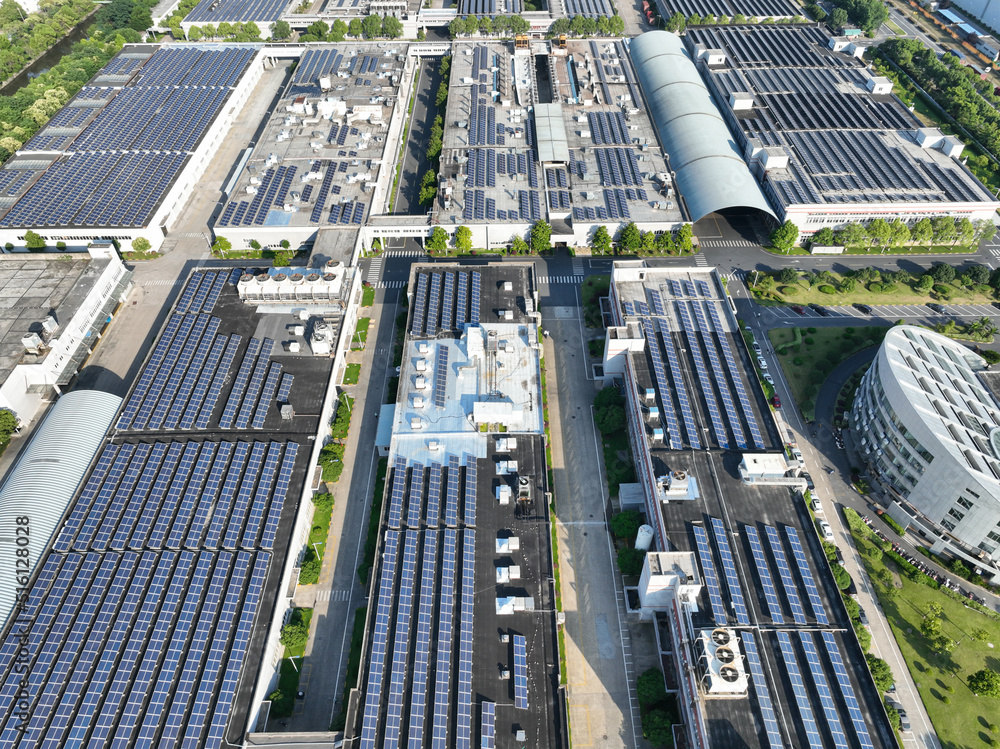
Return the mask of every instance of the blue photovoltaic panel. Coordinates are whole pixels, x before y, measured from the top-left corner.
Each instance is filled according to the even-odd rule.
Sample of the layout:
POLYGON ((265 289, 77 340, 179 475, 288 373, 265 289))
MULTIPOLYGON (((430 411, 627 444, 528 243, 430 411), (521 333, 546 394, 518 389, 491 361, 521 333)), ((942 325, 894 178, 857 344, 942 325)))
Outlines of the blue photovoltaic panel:
POLYGON ((155 378, 160 366, 163 362, 184 317, 175 313, 170 319, 165 327, 153 352, 142 371, 141 375, 118 420, 115 428, 122 429, 129 428, 139 409, 155 378))
POLYGON ((267 507, 269 503, 278 470, 279 458, 281 451, 281 443, 271 442, 268 449, 268 453, 264 463, 264 467, 250 511, 247 516, 246 523, 240 543, 241 548, 254 548, 261 529, 261 525, 264 521, 267 507))
POLYGON ((224 484, 213 512, 212 519, 202 543, 206 548, 217 548, 234 499, 236 498, 238 486, 250 451, 250 444, 245 442, 238 442, 235 447, 234 452, 224 484))
POLYGON ((282 466, 279 472, 262 535, 258 545, 260 548, 269 550, 273 548, 278 526, 282 512, 284 501, 291 484, 291 479, 298 448, 298 443, 287 443, 282 461, 282 466))
POLYGON ((758 572, 771 618, 774 623, 780 624, 784 622, 780 604, 767 562, 765 554, 756 529, 751 526, 745 526, 745 532, 747 536, 758 572))
POLYGON ((652 300, 653 312, 659 317, 665 317, 667 313, 664 307, 661 296, 658 290, 654 289, 649 289, 648 292, 651 302, 652 300))
POLYGON ((460 462, 458 456, 449 456, 449 462, 447 476, 447 488, 445 508, 445 525, 452 527, 456 527, 458 523, 459 491, 460 473, 460 462))
MULTIPOLYGON (((211 382, 195 423, 197 429, 207 428, 212 414, 220 396, 223 387, 229 376, 229 370, 234 360, 242 338, 234 334, 230 338, 218 368, 211 382)), ((184 422, 189 418, 186 413, 184 422)))
POLYGON ((736 359, 725 334, 725 327, 716 303, 709 302, 707 305, 718 336, 718 342, 722 349, 724 358, 735 388, 737 398, 744 414, 753 443, 756 447, 761 449, 765 448, 766 444, 760 431, 752 406, 753 397, 748 394, 736 359))
MULTIPOLYGON (((212 318, 206 315, 199 315, 195 324, 169 375, 164 388, 159 392, 154 410, 144 426, 149 429, 157 429, 161 428, 192 366, 197 351, 201 346, 212 318)), ((135 426, 142 426, 141 419, 137 417, 135 426)))
POLYGON ((830 624, 818 592, 817 586, 796 529, 790 526, 785 526, 785 530, 798 568, 803 580, 807 595, 815 617, 820 624, 830 624))
POLYGON ((715 541, 720 554, 733 608, 738 624, 742 626, 751 626, 750 618, 746 607, 733 556, 724 526, 719 518, 711 518, 715 541))
POLYGON ((451 684, 451 660, 455 603, 455 582, 457 577, 456 558, 457 530, 448 529, 443 532, 444 540, 440 573, 441 589, 438 613, 438 635, 436 653, 436 672, 434 692, 434 708, 432 742, 432 749, 449 749, 447 741, 447 731, 451 710, 450 688, 451 684))
POLYGON ((769 526, 765 526, 765 530, 779 573, 786 596, 796 624, 806 624, 807 620, 781 541, 776 528, 769 526))
POLYGON ((175 311, 179 313, 185 313, 189 311, 192 302, 200 286, 204 281, 205 273, 197 272, 192 274, 187 283, 181 297, 177 303, 175 311))
POLYGON ((678 313, 687 336, 691 358, 694 363, 702 393, 713 431, 720 446, 726 449, 731 447, 728 434, 723 421, 721 411, 717 402, 705 362, 702 353, 702 346, 696 334, 687 309, 687 302, 675 302, 675 307, 678 313))
MULTIPOLYGON (((737 447, 744 450, 748 447, 746 438, 726 376, 720 360, 715 342, 709 330, 707 320, 701 304, 693 302, 692 306, 695 312, 702 335, 701 339, 709 359, 710 367, 723 402, 723 409, 735 439, 737 447)), ((690 334, 695 335, 693 329, 690 334)))
POLYGON ((745 630, 742 634, 743 649, 746 655, 759 707, 767 736, 768 742, 771 749, 783 749, 784 745, 762 666, 755 638, 752 632, 745 630))
POLYGON ((279 404, 283 404, 288 403, 289 394, 293 383, 294 377, 290 374, 284 374, 282 377, 280 386, 277 393, 276 399, 279 404))
POLYGON ((694 412, 689 399, 687 388, 685 384, 677 353, 675 349, 666 318, 657 318, 671 372, 674 388, 687 434, 690 446, 694 449, 701 449, 697 426, 694 421, 694 412))
POLYGON ((873 749, 873 743, 869 734, 864 718, 835 638, 832 632, 825 631, 821 633, 825 648, 833 667, 842 696, 846 705, 856 734, 863 749, 873 749))
POLYGON ((475 586, 475 529, 465 529, 463 533, 463 556, 459 654, 457 690, 457 707, 455 725, 456 738, 455 745, 456 749, 471 749, 472 707, 472 667, 474 631, 473 613, 475 586))
POLYGON ((252 425, 253 429, 262 429, 265 423, 268 410, 277 390, 281 374, 282 367, 280 363, 271 363, 268 373, 259 397, 254 413, 252 425))
POLYGON ((495 703, 484 701, 482 704, 481 727, 481 745, 482 749, 495 749, 495 703))
POLYGON ((635 311, 632 302, 627 301, 623 304, 625 312, 628 316, 635 316, 635 311))
POLYGON ((432 462, 429 469, 428 492, 427 507, 425 517, 425 522, 427 526, 437 526, 439 522, 442 487, 442 478, 443 468, 441 464, 436 462, 432 462))
POLYGON ((513 635, 511 639, 513 643, 513 656, 514 669, 513 673, 514 685, 514 707, 520 709, 528 709, 527 661, 526 638, 521 635, 513 635))
MULTIPOLYGON (((235 423, 237 429, 245 429, 250 425, 250 421, 258 404, 268 369, 268 363, 273 347, 273 340, 265 338, 252 375, 248 383, 235 423)), ((230 425, 219 423, 224 428, 230 425)))
POLYGON ((400 569, 400 585, 394 617, 395 635, 389 689, 388 693, 383 745, 384 749, 397 749, 402 728, 402 714, 406 703, 409 643, 413 608, 417 550, 420 531, 411 529, 406 531, 402 562, 400 569))
MULTIPOLYGON (((238 543, 242 524, 248 512, 257 479, 262 469, 266 447, 264 443, 254 442, 238 492, 234 497, 226 513, 216 513, 210 526, 205 545, 220 545, 224 548, 234 549, 238 543), (212 539, 218 539, 216 543, 208 544, 212 539)), ((272 472, 276 466, 272 465, 272 472)))
POLYGON ((440 343, 437 348, 433 394, 434 405, 443 409, 446 404, 446 389, 448 370, 449 348, 446 344, 440 343))
POLYGON ((813 749, 822 749, 823 744, 813 712, 810 699, 800 671, 789 634, 784 631, 777 631, 776 635, 778 639, 786 669, 806 733, 809 746, 813 749))
POLYGON ((695 281, 696 286, 699 292, 703 296, 708 297, 712 297, 712 292, 710 287, 706 281, 700 279, 695 281))
POLYGON ((693 526, 698 554, 701 562, 705 584, 708 590, 711 607, 713 611, 716 626, 725 626, 728 620, 723 601, 720 587, 707 534, 704 528, 700 526, 693 526))
MULTIPOLYGON (((186 373, 163 425, 165 428, 172 429, 177 427, 185 410, 196 390, 196 384, 205 374, 206 369, 211 369, 213 374, 218 362, 218 356, 213 359, 210 355, 216 342, 216 335, 221 322, 218 318, 211 318, 186 373)), ((199 394, 199 403, 203 399, 204 391, 199 394)), ((219 357, 223 351, 222 347, 218 347, 219 357)))
POLYGON ((204 442, 202 446, 189 483, 185 491, 170 533, 165 543, 165 547, 175 549, 180 548, 188 531, 190 521, 195 512, 203 493, 204 486, 210 475, 210 470, 216 451, 216 443, 204 442))
POLYGON ((174 477, 175 471, 184 450, 184 444, 179 442, 170 444, 163 462, 144 508, 131 533, 128 543, 128 548, 135 550, 147 548, 147 543, 154 524, 159 516, 161 506, 174 477))
POLYGON ((456 276, 455 272, 446 272, 444 278, 444 290, 442 303, 441 320, 441 329, 450 331, 453 327, 455 296, 454 298, 456 276))
POLYGON ((441 289, 441 274, 435 272, 431 277, 426 325, 425 329, 428 336, 434 336, 437 332, 437 322, 439 313, 441 289))
MULTIPOLYGON (((413 676, 411 688, 409 734, 411 739, 423 736, 426 715, 431 639, 434 622, 435 599, 434 594, 435 580, 438 573, 437 566, 437 554, 438 530, 427 530, 424 536, 421 570, 420 595, 412 671, 413 676)), ((435 465, 440 470, 440 464, 432 464, 432 482, 435 465)))
POLYGON ((94 500, 86 517, 83 521, 72 545, 73 549, 80 551, 87 549, 114 494, 117 486, 125 472, 135 450, 135 445, 125 444, 121 448, 114 463, 108 472, 94 500))
POLYGON ((213 286, 206 297, 202 306, 201 312, 209 313, 213 311, 216 304, 225 286, 229 276, 224 272, 220 272, 217 277, 213 286))
POLYGON ((472 274, 472 286, 470 302, 470 311, 469 322, 473 325, 479 325, 480 321, 481 291, 481 273, 475 270, 472 274))
POLYGON ((667 379, 660 349, 652 323, 647 319, 642 319, 642 324, 653 366, 654 376, 663 406, 663 417, 666 423, 667 431, 666 446, 670 448, 680 448, 682 444, 680 428, 673 400, 670 395, 672 389, 667 379))
POLYGON ((387 519, 387 524, 389 528, 399 528, 402 523, 402 510, 405 496, 406 486, 406 463, 405 458, 398 456, 394 467, 393 480, 390 497, 387 519))
POLYGON ((472 526, 476 525, 476 507, 477 485, 477 465, 475 456, 467 456, 466 461, 464 502, 465 500, 464 515, 465 525, 472 526))
POLYGON ((62 553, 69 551, 72 546, 72 541, 87 515, 94 499, 100 490, 106 475, 113 464, 119 447, 115 445, 107 445, 102 452, 92 473, 58 536, 56 541, 53 545, 53 550, 62 553))
POLYGON ((388 530, 385 535, 385 543, 383 548, 378 599, 371 635, 371 647, 359 746, 374 749, 379 735, 378 727, 390 627, 392 622, 396 571, 396 561, 400 535, 398 531, 388 530))
POLYGON ((153 447, 145 468, 134 489, 128 505, 124 511, 116 530, 108 545, 112 550, 122 550, 126 548, 129 539, 139 519, 148 495, 161 468, 168 446, 164 443, 157 442, 153 447))
POLYGON ((220 421, 220 428, 230 428, 235 419, 244 394, 263 342, 253 337, 250 342, 231 390, 230 395, 220 421))
POLYGON ((414 305, 413 320, 411 330, 411 334, 415 336, 423 336, 425 328, 425 309, 428 292, 428 282, 427 275, 422 273, 417 273, 417 286, 414 301, 414 305))
POLYGON ((183 429, 190 429, 203 406, 208 389, 226 349, 227 340, 226 336, 217 336, 214 340, 210 341, 211 349, 201 369, 197 374, 197 381, 189 396, 187 404, 183 409, 183 414, 179 420, 173 421, 173 413, 168 419, 167 428, 174 428, 178 426, 183 429))
POLYGON ((467 319, 469 283, 469 272, 458 272, 458 284, 456 302, 456 312, 455 321, 456 327, 465 324, 467 319))
POLYGON ((411 527, 417 527, 420 525, 423 506, 424 491, 423 486, 425 471, 424 465, 418 463, 414 463, 411 468, 411 477, 408 504, 407 524, 411 527))
POLYGON ((209 518, 226 474, 229 459, 235 447, 234 443, 225 442, 218 445, 217 453, 211 469, 198 494, 198 504, 193 514, 193 518, 187 531, 185 545, 190 548, 198 545, 204 532, 207 527, 209 518))
POLYGON ((173 522, 174 516, 180 504, 184 488, 190 475, 193 470, 200 445, 194 442, 187 442, 185 446, 178 468, 167 494, 159 509, 156 522, 147 540, 147 545, 151 548, 159 548, 163 546, 169 529, 173 522))
POLYGON ((810 632, 800 631, 799 636, 820 702, 829 730, 829 734, 832 738, 837 749, 845 749, 849 746, 838 713, 837 708, 812 636, 810 632))
POLYGON ((154 408, 166 386, 169 379, 179 359, 183 348, 197 320, 195 316, 185 316, 176 334, 173 339, 163 362, 156 373, 148 392, 133 421, 130 428, 135 429, 141 429, 145 428, 154 408))

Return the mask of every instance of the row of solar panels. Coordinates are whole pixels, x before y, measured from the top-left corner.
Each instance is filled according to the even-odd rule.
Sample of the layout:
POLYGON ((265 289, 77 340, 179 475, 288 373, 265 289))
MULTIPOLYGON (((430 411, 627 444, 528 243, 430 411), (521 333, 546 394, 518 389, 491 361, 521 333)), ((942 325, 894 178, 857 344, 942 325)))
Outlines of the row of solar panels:
POLYGON ((433 462, 428 468, 417 462, 409 466, 409 481, 407 481, 407 467, 405 459, 398 456, 393 468, 386 522, 388 528, 396 530, 403 528, 404 512, 407 526, 414 528, 439 526, 458 527, 460 521, 467 526, 476 526, 476 492, 477 470, 475 459, 470 455, 463 466, 458 456, 451 456, 446 470, 442 463, 433 462), (462 468, 465 472, 464 488, 462 484, 462 468), (427 483, 426 497, 424 487, 425 479, 427 483))
POLYGON ((465 324, 478 325, 480 321, 481 273, 477 271, 469 272, 445 272, 442 284, 442 274, 418 273, 413 315, 410 333, 414 336, 435 336, 438 332, 462 329, 465 324))

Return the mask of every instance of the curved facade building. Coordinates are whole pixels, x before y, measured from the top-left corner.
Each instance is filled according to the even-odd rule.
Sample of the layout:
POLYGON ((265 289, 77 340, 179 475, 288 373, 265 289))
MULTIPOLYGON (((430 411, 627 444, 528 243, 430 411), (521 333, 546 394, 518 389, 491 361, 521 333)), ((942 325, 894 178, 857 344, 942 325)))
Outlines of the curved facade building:
POLYGON ((696 221, 713 212, 733 207, 754 208, 774 216, 771 208, 750 171, 737 145, 680 37, 665 31, 650 31, 632 40, 630 50, 641 88, 664 150, 668 153, 670 169, 675 173, 679 189, 685 200, 692 221, 696 221))
POLYGON ((57 526, 72 501, 122 402, 120 397, 103 392, 83 390, 67 393, 55 403, 0 487, 0 555, 10 564, 10 573, 0 577, 0 631, 14 607, 20 577, 25 573, 30 577, 49 544, 57 526), (17 567, 15 576, 15 559, 27 559, 27 568, 17 567))
POLYGON ((947 550, 995 575, 1000 555, 1000 406, 992 392, 1000 392, 1000 383, 993 387, 983 359, 964 346, 932 331, 910 325, 891 328, 856 394, 849 421, 871 471, 899 504, 890 508, 890 514, 932 542, 934 551, 947 550))

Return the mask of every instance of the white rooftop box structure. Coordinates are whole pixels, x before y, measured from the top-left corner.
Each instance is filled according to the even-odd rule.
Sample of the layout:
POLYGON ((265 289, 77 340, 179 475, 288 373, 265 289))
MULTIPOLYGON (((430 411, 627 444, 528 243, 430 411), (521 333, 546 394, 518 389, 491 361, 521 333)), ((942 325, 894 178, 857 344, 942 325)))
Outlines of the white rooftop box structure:
POLYGON ((514 536, 496 539, 496 554, 507 554, 512 551, 516 551, 520 549, 519 537, 514 536))
POLYGON ((866 83, 866 87, 871 93, 879 95, 891 94, 893 86, 891 79, 881 76, 876 76, 869 79, 866 83))
POLYGON ((754 99, 752 94, 747 92, 731 92, 729 98, 729 104, 734 111, 745 111, 753 108, 754 104, 754 99))

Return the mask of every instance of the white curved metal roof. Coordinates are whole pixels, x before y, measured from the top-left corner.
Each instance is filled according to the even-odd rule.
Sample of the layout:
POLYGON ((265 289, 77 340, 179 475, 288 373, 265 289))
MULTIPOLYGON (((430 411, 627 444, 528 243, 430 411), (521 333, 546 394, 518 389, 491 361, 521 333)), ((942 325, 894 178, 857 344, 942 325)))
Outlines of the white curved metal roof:
POLYGON ((670 168, 676 174, 677 187, 684 198, 693 221, 725 208, 744 207, 757 209, 775 215, 743 159, 739 149, 680 38, 667 31, 650 31, 632 40, 630 51, 649 112, 670 159, 670 168))
POLYGON ((52 407, 0 487, 0 558, 7 561, 8 574, 0 575, 0 630, 6 622, 14 606, 18 584, 14 559, 27 559, 30 568, 16 567, 17 575, 32 574, 49 543, 61 519, 72 501, 122 402, 120 397, 103 392, 83 390, 71 392, 61 397, 52 407), (21 549, 27 549, 27 557, 17 555, 21 549), (18 523, 18 518, 27 518, 29 524, 18 523), (27 536, 17 530, 27 527, 27 536))

